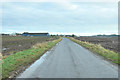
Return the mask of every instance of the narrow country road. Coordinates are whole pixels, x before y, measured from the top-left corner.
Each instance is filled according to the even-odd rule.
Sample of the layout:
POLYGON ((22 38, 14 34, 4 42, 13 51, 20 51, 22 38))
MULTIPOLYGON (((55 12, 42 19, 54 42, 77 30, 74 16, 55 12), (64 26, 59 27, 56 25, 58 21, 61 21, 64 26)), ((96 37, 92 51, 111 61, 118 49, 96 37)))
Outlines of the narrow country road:
POLYGON ((22 74, 17 77, 19 78, 118 78, 118 74, 117 67, 104 60, 98 56, 94 54, 88 50, 73 42, 68 39, 64 38, 62 38, 64 39, 60 42, 52 49, 47 53, 45 54, 37 61, 27 69, 22 74))

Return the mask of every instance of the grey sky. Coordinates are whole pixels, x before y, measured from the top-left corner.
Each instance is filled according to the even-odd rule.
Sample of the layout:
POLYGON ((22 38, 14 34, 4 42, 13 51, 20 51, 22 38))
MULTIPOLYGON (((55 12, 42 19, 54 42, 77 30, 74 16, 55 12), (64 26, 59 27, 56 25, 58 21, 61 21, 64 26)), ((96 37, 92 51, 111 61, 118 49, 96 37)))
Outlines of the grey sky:
POLYGON ((3 8, 2 23, 3 23, 2 32, 7 33, 18 32, 22 32, 26 31, 31 32, 49 32, 53 34, 57 34, 55 33, 62 34, 74 34, 72 33, 79 35, 85 35, 104 34, 113 34, 118 32, 118 19, 117 21, 118 13, 118 7, 117 3, 109 2, 71 2, 65 1, 67 2, 7 2, 3 3, 2 10, 3 8))

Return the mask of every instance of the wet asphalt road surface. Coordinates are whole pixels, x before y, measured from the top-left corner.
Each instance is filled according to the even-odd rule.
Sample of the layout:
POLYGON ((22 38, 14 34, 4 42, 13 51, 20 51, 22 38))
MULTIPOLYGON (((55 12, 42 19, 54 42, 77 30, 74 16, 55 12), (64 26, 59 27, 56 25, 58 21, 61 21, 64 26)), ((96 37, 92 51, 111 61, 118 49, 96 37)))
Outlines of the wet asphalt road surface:
POLYGON ((88 50, 73 42, 68 39, 64 38, 62 38, 64 39, 60 42, 48 52, 43 55, 43 56, 27 69, 21 74, 17 77, 20 78, 118 78, 118 72, 117 67, 108 62, 104 60, 100 57, 96 55, 88 50))

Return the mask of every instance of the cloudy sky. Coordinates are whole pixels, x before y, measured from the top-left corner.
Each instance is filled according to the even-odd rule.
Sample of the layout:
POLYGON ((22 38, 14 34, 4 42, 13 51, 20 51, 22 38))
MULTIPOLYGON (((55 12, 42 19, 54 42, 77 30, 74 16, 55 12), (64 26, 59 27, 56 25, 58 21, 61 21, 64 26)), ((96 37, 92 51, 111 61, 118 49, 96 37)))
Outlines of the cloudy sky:
POLYGON ((67 34, 86 35, 105 34, 117 34, 118 30, 118 5, 117 3, 107 2, 70 2, 67 1, 63 2, 4 2, 2 5, 2 33, 24 32, 48 32, 52 34, 67 34))

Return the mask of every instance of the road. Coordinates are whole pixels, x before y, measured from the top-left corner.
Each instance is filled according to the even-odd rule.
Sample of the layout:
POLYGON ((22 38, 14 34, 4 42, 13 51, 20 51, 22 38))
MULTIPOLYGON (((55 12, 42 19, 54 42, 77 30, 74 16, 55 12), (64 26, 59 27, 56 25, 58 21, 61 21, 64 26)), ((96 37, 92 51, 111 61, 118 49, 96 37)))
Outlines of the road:
POLYGON ((117 67, 108 62, 104 60, 100 57, 96 55, 88 50, 73 42, 68 39, 64 38, 62 38, 64 39, 55 46, 55 47, 45 54, 37 61, 25 71, 17 77, 20 78, 118 78, 118 74, 117 67))

